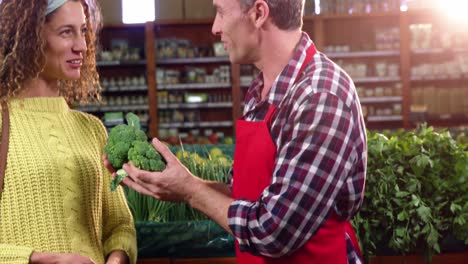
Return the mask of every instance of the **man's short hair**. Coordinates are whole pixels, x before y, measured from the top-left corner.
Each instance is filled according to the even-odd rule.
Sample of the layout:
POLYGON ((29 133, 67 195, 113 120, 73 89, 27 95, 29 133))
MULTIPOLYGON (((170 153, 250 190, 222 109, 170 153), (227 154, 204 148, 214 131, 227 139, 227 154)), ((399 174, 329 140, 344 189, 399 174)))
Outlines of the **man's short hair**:
MULTIPOLYGON (((303 21, 303 16, 305 0, 263 0, 266 1, 270 9, 270 16, 274 24, 279 28, 283 30, 292 30, 297 29, 302 27, 303 21)), ((246 10, 253 6, 253 5, 256 0, 239 0, 242 7, 246 10)))

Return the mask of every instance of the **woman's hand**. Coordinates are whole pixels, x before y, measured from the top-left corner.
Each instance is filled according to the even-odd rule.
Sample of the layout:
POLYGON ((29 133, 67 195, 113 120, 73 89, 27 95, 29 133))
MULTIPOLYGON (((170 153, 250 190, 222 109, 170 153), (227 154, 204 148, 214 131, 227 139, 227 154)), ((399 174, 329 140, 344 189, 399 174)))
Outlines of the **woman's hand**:
POLYGON ((114 169, 108 159, 106 154, 102 154, 104 155, 102 156, 104 165, 109 172, 111 173, 115 173, 116 170, 114 169))
POLYGON ((72 253, 56 253, 36 252, 32 252, 29 263, 34 264, 68 264, 72 263, 77 264, 96 264, 91 258, 83 256, 78 254, 72 253))
POLYGON ((128 257, 125 252, 120 250, 115 250, 117 251, 112 251, 107 259, 106 264, 128 264, 129 262, 128 257))

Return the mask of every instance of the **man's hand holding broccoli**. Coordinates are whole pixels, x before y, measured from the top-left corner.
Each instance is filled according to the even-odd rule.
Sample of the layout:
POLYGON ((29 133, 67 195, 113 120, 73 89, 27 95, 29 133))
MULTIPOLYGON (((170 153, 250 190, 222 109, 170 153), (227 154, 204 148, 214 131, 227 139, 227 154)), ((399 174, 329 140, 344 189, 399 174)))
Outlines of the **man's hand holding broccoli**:
POLYGON ((127 113, 126 118, 127 124, 120 124, 111 129, 104 151, 107 156, 107 159, 112 167, 117 170, 116 176, 111 183, 111 191, 115 190, 122 181, 128 174, 126 171, 122 169, 122 165, 129 162, 132 162, 134 166, 147 171, 164 171, 166 164, 164 160, 151 144, 148 143, 146 134, 141 129, 139 117, 132 113, 127 113))

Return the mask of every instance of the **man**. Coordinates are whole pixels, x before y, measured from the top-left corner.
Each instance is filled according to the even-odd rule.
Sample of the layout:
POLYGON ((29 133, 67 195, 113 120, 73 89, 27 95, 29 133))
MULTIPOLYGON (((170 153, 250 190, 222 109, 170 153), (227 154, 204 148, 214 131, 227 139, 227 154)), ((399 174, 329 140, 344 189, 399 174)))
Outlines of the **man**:
POLYGON ((123 166, 132 178, 123 179, 124 184, 144 194, 166 201, 183 201, 206 214, 235 237, 238 263, 360 263, 359 247, 349 220, 360 208, 363 196, 366 166, 366 134, 357 93, 350 77, 324 55, 316 51, 314 45, 307 34, 301 31, 304 0, 213 0, 217 12, 212 29, 214 34, 220 36, 232 63, 253 64, 262 71, 246 94, 244 116, 236 124, 236 144, 232 185, 202 180, 191 174, 175 157, 165 145, 154 139, 153 144, 167 161, 167 168, 162 172, 145 172, 128 165, 123 166))

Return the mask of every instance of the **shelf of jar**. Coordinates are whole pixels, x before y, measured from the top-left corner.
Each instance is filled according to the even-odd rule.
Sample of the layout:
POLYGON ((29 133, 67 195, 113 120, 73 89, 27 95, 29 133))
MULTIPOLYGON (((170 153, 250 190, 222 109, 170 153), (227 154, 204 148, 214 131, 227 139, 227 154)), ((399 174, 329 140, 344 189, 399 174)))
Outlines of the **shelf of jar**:
POLYGON ((136 61, 97 61, 96 64, 99 67, 103 67, 122 66, 146 66, 146 60, 140 60, 136 61))
POLYGON ((111 86, 105 87, 103 88, 103 92, 136 92, 147 91, 147 89, 148 89, 146 85, 137 85, 133 86, 111 86))
MULTIPOLYGON (((122 119, 118 119, 120 120, 107 120, 103 121, 103 124, 107 127, 113 127, 121 124, 125 124, 124 120, 122 119)), ((146 120, 141 120, 140 122, 140 126, 146 128, 148 127, 148 121, 146 120)))
POLYGON ((196 64, 217 63, 229 63, 229 57, 201 57, 199 58, 176 58, 158 59, 157 58, 156 63, 160 65, 183 64, 196 64))
MULTIPOLYGON (((379 83, 396 82, 400 82, 402 81, 400 77, 398 76, 392 77, 394 76, 387 77, 382 77, 374 76, 370 77, 351 77, 355 84, 366 84, 379 83)), ((245 88, 246 88, 250 87, 251 83, 243 82, 241 82, 240 87, 245 88)))
MULTIPOLYGON (((365 104, 382 103, 400 103, 403 101, 403 97, 401 96, 376 96, 374 97, 360 97, 360 99, 359 99, 361 104, 365 104)), ((242 103, 242 107, 244 106, 242 103)))
POLYGON ((332 59, 336 59, 355 58, 364 58, 385 57, 395 57, 400 56, 400 51, 398 50, 381 50, 379 51, 362 51, 340 52, 334 52, 326 53, 327 56, 332 59))
POLYGON ((368 116, 365 118, 367 121, 368 122, 389 122, 402 121, 403 119, 401 115, 392 115, 390 116, 368 116))
POLYGON ((364 97, 360 98, 360 102, 363 104, 382 103, 398 103, 403 101, 401 100, 403 100, 401 96, 382 96, 380 97, 364 97))
POLYGON ((468 120, 468 113, 464 113, 448 114, 429 114, 431 113, 427 114, 427 121, 431 122, 434 121, 463 121, 467 122, 468 120))
POLYGON ((356 77, 358 78, 351 77, 355 84, 356 83, 362 84, 373 83, 394 82, 400 82, 401 80, 402 79, 398 76, 394 77, 379 77, 375 76, 373 77, 356 77))
POLYGON ((158 85, 158 90, 176 90, 195 89, 212 89, 227 88, 231 88, 233 84, 229 83, 179 83, 177 84, 162 84, 158 85))
POLYGON ((399 17, 400 15, 400 11, 396 10, 390 10, 388 11, 378 11, 366 13, 367 12, 362 12, 350 14, 349 13, 339 14, 332 14, 334 13, 315 15, 308 15, 304 16, 304 21, 312 21, 320 19, 332 20, 337 19, 366 19, 371 18, 392 17, 399 17))
POLYGON ((221 127, 232 127, 234 122, 230 121, 212 121, 210 122, 184 122, 164 123, 160 123, 159 126, 161 128, 200 128, 221 127))
POLYGON ((111 112, 118 111, 128 112, 129 111, 147 111, 148 109, 148 104, 143 104, 145 105, 130 105, 110 106, 80 106, 75 108, 76 110, 91 113, 111 112))
POLYGON ((457 53, 455 54, 464 53, 468 53, 468 49, 466 48, 418 48, 416 49, 412 49, 411 51, 412 55, 427 55, 446 54, 450 54, 457 53))
POLYGON ((252 82, 247 83, 249 82, 241 82, 240 85, 241 88, 249 88, 251 86, 252 82))
POLYGON ((213 22, 213 18, 194 18, 188 19, 190 18, 185 18, 183 19, 157 19, 153 22, 155 26, 172 26, 177 25, 175 26, 186 25, 206 25, 211 26, 213 22))
POLYGON ((416 82, 435 81, 459 81, 461 80, 468 79, 468 76, 466 75, 453 76, 443 75, 436 76, 438 75, 434 76, 412 76, 411 79, 412 82, 416 82))
POLYGON ((413 124, 420 123, 424 122, 431 126, 442 127, 450 127, 464 125, 468 125, 468 113, 448 114, 440 114, 424 113, 416 114, 412 113, 412 118, 411 120, 413 124))
POLYGON ((233 102, 221 102, 213 103, 215 102, 210 102, 208 103, 174 103, 164 104, 160 103, 158 106, 159 109, 190 109, 209 108, 231 108, 233 104, 231 103, 233 102))

